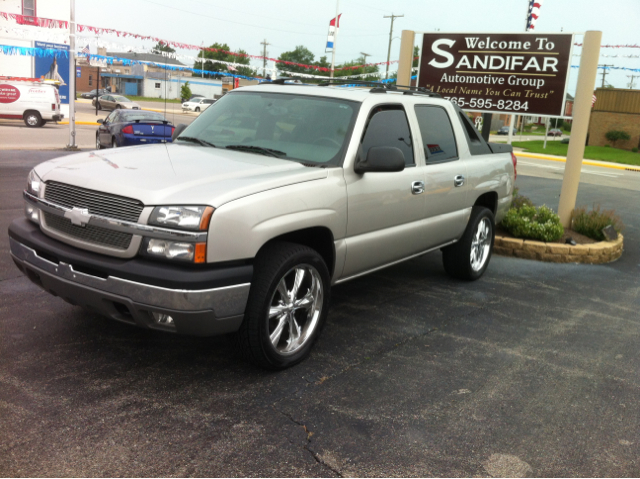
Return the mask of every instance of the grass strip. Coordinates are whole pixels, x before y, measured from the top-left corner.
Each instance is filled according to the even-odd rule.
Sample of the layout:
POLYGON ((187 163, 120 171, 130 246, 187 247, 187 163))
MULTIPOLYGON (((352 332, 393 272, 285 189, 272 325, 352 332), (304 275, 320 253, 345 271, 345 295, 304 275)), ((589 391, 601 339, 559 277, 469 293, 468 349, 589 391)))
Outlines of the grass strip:
MULTIPOLYGON (((590 159, 630 165, 640 166, 640 154, 625 150, 608 147, 592 146, 585 147, 584 159, 590 159)), ((544 141, 533 141, 515 142, 511 143, 515 147, 523 148, 526 152, 560 156, 567 157, 568 144, 564 144, 557 141, 547 141, 547 149, 543 148, 544 141)))

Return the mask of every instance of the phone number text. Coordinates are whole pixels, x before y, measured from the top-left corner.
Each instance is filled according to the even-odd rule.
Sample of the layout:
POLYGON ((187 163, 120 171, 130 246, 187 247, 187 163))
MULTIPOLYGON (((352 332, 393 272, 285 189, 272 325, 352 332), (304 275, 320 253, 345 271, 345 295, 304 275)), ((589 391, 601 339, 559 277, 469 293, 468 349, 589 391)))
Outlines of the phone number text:
POLYGON ((462 108, 479 109, 492 109, 518 111, 527 111, 529 107, 527 101, 522 102, 517 100, 498 100, 478 98, 452 97, 443 97, 448 100, 449 100, 462 108))

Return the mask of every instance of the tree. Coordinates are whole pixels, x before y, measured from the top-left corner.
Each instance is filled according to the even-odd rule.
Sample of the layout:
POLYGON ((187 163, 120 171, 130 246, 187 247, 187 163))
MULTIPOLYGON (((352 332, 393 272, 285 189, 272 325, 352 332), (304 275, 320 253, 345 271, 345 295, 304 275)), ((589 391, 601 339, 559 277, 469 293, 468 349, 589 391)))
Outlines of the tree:
POLYGON ((162 52, 175 53, 176 50, 169 46, 160 42, 158 42, 152 49, 153 54, 154 53, 160 53, 162 52))
MULTIPOLYGON (((280 55, 278 59, 284 61, 309 65, 314 64, 315 55, 310 50, 300 44, 294 50, 285 52, 280 55)), ((279 64, 284 70, 296 73, 307 73, 320 75, 324 75, 325 72, 316 71, 312 69, 308 69, 294 65, 279 64)), ((326 57, 322 57, 323 63, 326 63, 326 57)))
POLYGON ((628 141, 630 139, 630 135, 627 132, 619 130, 609 130, 605 135, 606 139, 612 143, 615 148, 615 145, 618 140, 628 141))
MULTIPOLYGON (((247 53, 241 49, 234 53, 242 54, 239 56, 224 52, 231 52, 231 49, 227 43, 221 44, 217 42, 208 47, 220 51, 213 51, 205 50, 200 52, 198 57, 205 60, 196 61, 194 64, 194 69, 199 69, 207 71, 223 72, 227 72, 235 73, 246 76, 255 76, 257 71, 249 66, 250 62, 250 58, 242 55, 247 53), (216 62, 215 60, 240 64, 247 66, 234 67, 238 70, 234 72, 224 63, 216 62)), ((218 77, 223 76, 222 74, 217 74, 213 77, 218 77)))
POLYGON ((183 85, 181 87, 181 97, 182 101, 185 101, 191 98, 192 94, 191 90, 189 86, 189 82, 188 81, 183 85))

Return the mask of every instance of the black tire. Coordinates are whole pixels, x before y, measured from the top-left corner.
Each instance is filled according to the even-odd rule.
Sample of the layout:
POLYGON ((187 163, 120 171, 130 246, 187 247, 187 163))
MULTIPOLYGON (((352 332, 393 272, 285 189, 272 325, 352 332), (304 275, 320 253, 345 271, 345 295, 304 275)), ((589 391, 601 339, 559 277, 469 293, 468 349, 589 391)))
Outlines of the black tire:
POLYGON ((306 246, 291 243, 277 242, 264 247, 258 255, 254 264, 254 274, 243 322, 237 334, 240 350, 245 358, 256 365, 266 369, 276 370, 290 367, 305 359, 309 354, 322 329, 328 313, 330 294, 330 278, 328 269, 321 256, 314 250, 306 246), (298 292, 293 294, 293 300, 288 296, 288 305, 282 301, 283 296, 279 285, 283 286, 286 293, 298 292), (295 288, 293 279, 298 278, 299 271, 303 271, 299 288, 295 288), (278 309, 282 312, 279 316, 275 313, 269 319, 269 313, 278 309), (300 306, 307 297, 308 310, 300 306), (297 332, 291 330, 291 321, 294 321, 297 332), (274 343, 270 336, 274 335, 274 343))
POLYGON ((41 126, 42 126, 46 125, 47 121, 48 120, 41 120, 41 126))
POLYGON ((27 127, 41 127, 43 123, 42 122, 42 118, 38 111, 28 111, 24 113, 23 119, 27 127))
POLYGON ((116 109, 121 109, 122 108, 121 105, 117 104, 119 105, 116 105, 116 109))
POLYGON ((117 148, 117 142, 115 137, 112 137, 111 146, 110 144, 111 148, 117 148))
POLYGON ((98 110, 102 110, 102 107, 100 102, 97 102, 97 108, 98 110))
POLYGON ((200 113, 200 108, 198 105, 196 108, 196 113, 200 113))
POLYGON ((103 149, 102 145, 101 145, 99 133, 96 133, 96 149, 103 149))
POLYGON ((449 275, 455 278, 470 281, 479 279, 487 269, 493 250, 495 234, 495 222, 493 213, 489 209, 479 206, 474 206, 466 229, 460 241, 442 249, 443 255, 443 262, 445 270, 449 275), (489 229, 485 235, 485 229, 489 229), (483 231, 480 232, 481 224, 483 231))

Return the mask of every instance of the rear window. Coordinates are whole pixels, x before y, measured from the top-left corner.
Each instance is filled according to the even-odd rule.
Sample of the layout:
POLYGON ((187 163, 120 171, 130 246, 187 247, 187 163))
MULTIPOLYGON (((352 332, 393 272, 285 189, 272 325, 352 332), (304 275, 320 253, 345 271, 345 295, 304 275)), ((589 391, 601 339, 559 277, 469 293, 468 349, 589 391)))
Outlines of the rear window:
POLYGON ((165 117, 161 114, 156 112, 137 110, 129 112, 130 111, 121 111, 119 119, 124 122, 130 122, 138 120, 145 121, 160 121, 158 122, 166 121, 165 117))

